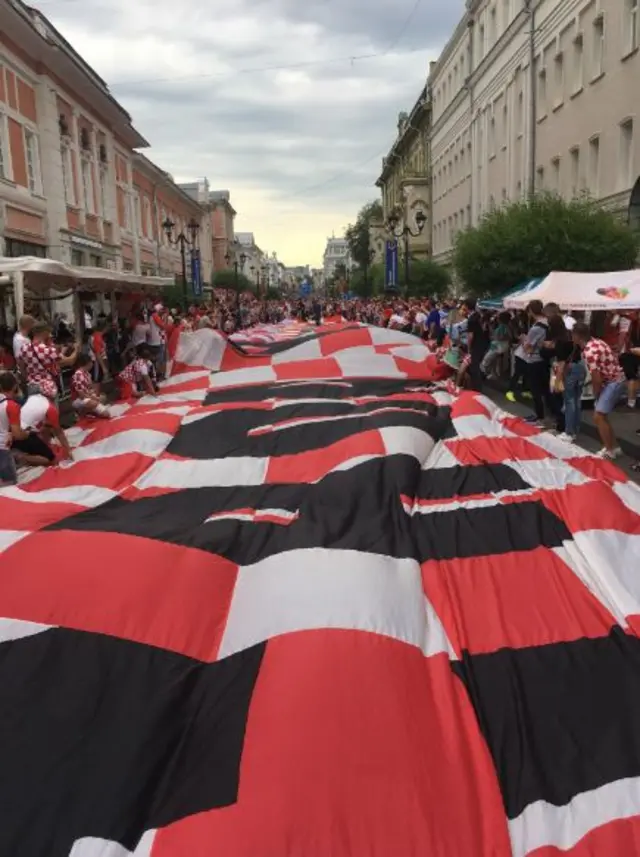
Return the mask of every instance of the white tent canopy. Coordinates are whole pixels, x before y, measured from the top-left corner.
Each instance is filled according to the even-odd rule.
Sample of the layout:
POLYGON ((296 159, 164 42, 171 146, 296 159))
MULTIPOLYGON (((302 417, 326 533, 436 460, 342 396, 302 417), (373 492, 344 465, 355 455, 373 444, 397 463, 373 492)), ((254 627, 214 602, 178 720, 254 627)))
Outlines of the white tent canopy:
POLYGON ((39 291, 51 289, 57 291, 67 291, 71 288, 77 287, 83 291, 107 292, 111 291, 130 292, 154 292, 173 283, 173 278, 141 276, 133 273, 100 268, 71 266, 55 260, 35 257, 0 257, 0 277, 10 277, 15 281, 14 277, 22 275, 23 286, 33 291, 39 291))
POLYGON ((533 290, 516 293, 505 298, 504 305, 507 309, 524 309, 532 300, 539 300, 544 304, 552 302, 567 310, 613 310, 618 311, 640 309, 640 269, 603 273, 552 272, 533 290))

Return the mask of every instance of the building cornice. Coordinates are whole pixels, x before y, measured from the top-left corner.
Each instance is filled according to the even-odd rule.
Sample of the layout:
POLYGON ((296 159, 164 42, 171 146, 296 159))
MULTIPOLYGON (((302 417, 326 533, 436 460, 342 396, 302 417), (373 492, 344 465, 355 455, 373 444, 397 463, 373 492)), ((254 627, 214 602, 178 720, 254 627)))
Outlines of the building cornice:
POLYGON ((194 213, 201 214, 204 209, 200 204, 175 183, 169 173, 163 170, 141 153, 135 152, 133 156, 133 166, 148 177, 157 187, 161 187, 179 197, 181 201, 187 204, 194 213))
POLYGON ((407 150, 419 134, 428 129, 430 123, 431 109, 428 86, 425 85, 413 107, 402 130, 392 146, 388 154, 383 160, 383 167, 379 177, 375 183, 377 187, 381 187, 393 172, 395 159, 407 150))

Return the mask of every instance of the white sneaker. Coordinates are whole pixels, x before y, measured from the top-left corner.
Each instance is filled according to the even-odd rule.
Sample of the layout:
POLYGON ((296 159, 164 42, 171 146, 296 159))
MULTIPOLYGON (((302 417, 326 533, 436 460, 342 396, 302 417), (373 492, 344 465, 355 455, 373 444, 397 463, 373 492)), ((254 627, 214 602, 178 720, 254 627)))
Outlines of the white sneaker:
POLYGON ((604 448, 597 453, 597 457, 598 457, 604 460, 609 460, 613 461, 620 457, 623 453, 621 447, 617 447, 611 450, 604 448))
POLYGON ((573 436, 565 432, 562 433, 558 435, 558 439, 564 442, 570 443, 574 443, 576 439, 576 436, 573 436))

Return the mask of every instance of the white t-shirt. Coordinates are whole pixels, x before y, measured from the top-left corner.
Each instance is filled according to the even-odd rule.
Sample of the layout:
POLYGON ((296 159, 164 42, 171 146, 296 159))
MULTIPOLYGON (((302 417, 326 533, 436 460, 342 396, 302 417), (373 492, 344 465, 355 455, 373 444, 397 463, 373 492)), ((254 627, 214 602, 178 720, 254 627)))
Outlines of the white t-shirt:
POLYGON ((131 342, 132 346, 137 346, 148 342, 150 334, 150 325, 146 323, 137 323, 132 331, 131 342))
POLYGON ((18 331, 14 334, 13 341, 13 351, 14 357, 17 361, 24 346, 30 342, 29 338, 20 332, 18 331))
POLYGON ((576 319, 568 315, 564 317, 564 323, 567 330, 572 331, 575 326, 577 322, 576 319))
POLYGON ((389 322, 389 326, 396 326, 400 327, 405 326, 406 322, 405 318, 403 316, 396 313, 396 314, 392 315, 389 322))
POLYGON ((59 418, 57 409, 48 398, 40 394, 36 394, 29 397, 21 409, 21 426, 24 431, 39 431, 43 426, 47 422, 55 427, 59 427, 59 418))
POLYGON ((415 319, 415 323, 418 325, 422 325, 426 322, 427 318, 427 316, 424 312, 420 311, 421 312, 416 313, 415 319))
POLYGON ((165 338, 164 330, 156 323, 156 317, 160 318, 155 313, 150 317, 149 324, 149 345, 156 347, 164 344, 165 338))

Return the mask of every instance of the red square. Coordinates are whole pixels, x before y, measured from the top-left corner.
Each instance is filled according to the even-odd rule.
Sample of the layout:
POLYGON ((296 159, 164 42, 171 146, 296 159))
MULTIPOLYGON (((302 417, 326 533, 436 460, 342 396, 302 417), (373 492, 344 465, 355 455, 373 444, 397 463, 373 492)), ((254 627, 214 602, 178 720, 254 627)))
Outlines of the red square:
POLYGON ((616 622, 614 618, 561 559, 549 549, 541 547, 531 551, 442 561, 434 560, 422 564, 423 583, 426 594, 435 609, 458 656, 466 649, 472 654, 493 652, 503 648, 521 648, 575 640, 584 637, 596 638, 605 636, 616 622))
POLYGON ((453 674, 446 654, 426 659, 418 649, 375 634, 338 630, 322 630, 287 635, 269 641, 249 712, 236 805, 194 815, 157 832, 152 857, 211 857, 213 852, 230 857, 276 857, 286 854, 298 857, 405 857, 423 854, 462 857, 511 857, 507 826, 495 771, 464 687, 453 674))
POLYGON ((312 483, 323 477, 332 470, 350 460, 369 455, 384 456, 386 451, 381 435, 377 430, 371 430, 350 436, 322 449, 315 449, 301 453, 270 458, 265 481, 269 483, 312 483))

